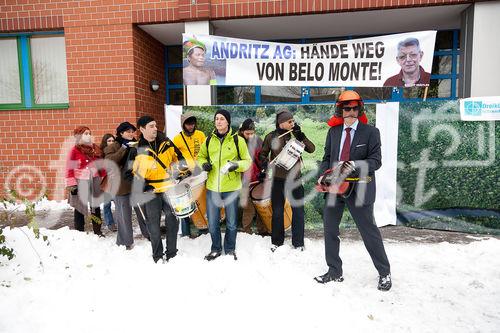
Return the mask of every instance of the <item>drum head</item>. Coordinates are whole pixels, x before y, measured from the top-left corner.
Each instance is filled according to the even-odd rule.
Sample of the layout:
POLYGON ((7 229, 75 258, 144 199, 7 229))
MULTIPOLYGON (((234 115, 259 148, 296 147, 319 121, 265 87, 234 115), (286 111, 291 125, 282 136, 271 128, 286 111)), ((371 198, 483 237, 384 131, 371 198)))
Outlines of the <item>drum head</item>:
POLYGON ((189 184, 191 187, 192 188, 205 183, 207 179, 207 173, 208 172, 204 171, 199 174, 200 175, 195 176, 191 176, 184 179, 179 183, 182 184, 189 184))
POLYGON ((183 184, 179 183, 179 184, 173 186, 166 190, 165 193, 167 196, 168 197, 173 197, 182 196, 186 194, 190 191, 190 187, 189 184, 183 184))
POLYGON ((250 196, 253 201, 259 201, 269 199, 271 196, 271 190, 272 184, 270 181, 266 181, 258 184, 253 187, 250 191, 250 196))

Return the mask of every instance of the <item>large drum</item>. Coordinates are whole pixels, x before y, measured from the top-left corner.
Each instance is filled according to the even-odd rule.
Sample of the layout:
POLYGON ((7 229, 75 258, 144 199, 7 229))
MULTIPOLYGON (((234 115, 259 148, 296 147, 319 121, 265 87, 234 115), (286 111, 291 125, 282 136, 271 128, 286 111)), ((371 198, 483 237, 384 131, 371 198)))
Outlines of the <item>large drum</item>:
POLYGON ((207 172, 203 172, 196 176, 192 176, 185 179, 180 183, 186 183, 190 185, 196 207, 196 211, 190 216, 196 228, 201 229, 208 229, 208 220, 206 216, 206 188, 205 184, 207 177, 207 172))
POLYGON ((278 155, 275 160, 275 164, 289 171, 297 162, 300 158, 305 148, 305 144, 295 139, 290 139, 286 144, 278 155))
MULTIPOLYGON (((191 215, 191 219, 196 228, 201 229, 208 229, 208 220, 206 212, 206 200, 207 190, 205 184, 207 177, 207 172, 204 171, 197 176, 191 176, 181 181, 181 183, 189 184, 191 189, 196 208, 195 212, 191 215)), ((221 208, 221 220, 225 219, 224 208, 221 208)))
MULTIPOLYGON (((250 191, 250 195, 253 204, 268 232, 272 232, 272 214, 271 191, 271 182, 266 181, 259 184, 253 187, 250 191)), ((291 206, 288 200, 286 198, 284 206, 284 227, 286 231, 291 227, 292 215, 292 211, 291 206)))

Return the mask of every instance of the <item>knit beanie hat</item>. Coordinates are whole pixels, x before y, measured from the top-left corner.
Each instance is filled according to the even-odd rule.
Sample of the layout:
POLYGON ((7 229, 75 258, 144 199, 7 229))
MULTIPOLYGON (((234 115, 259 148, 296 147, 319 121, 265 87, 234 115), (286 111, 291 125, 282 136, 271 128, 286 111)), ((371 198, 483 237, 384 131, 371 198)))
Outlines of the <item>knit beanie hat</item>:
POLYGON ((276 117, 276 125, 279 126, 279 124, 286 122, 291 119, 293 119, 293 116, 291 112, 287 110, 283 110, 279 112, 276 117))
POLYGON ((155 120, 150 116, 141 116, 137 121, 137 126, 140 127, 146 127, 147 124, 155 120))
POLYGON ((136 131, 137 130, 135 126, 128 122, 121 122, 116 129, 116 134, 119 135, 124 132, 130 129, 131 129, 134 131, 136 131))
POLYGON ((230 114, 227 110, 223 109, 218 109, 214 116, 214 122, 216 117, 218 113, 219 114, 223 115, 227 121, 230 127, 231 122, 231 118, 230 114))

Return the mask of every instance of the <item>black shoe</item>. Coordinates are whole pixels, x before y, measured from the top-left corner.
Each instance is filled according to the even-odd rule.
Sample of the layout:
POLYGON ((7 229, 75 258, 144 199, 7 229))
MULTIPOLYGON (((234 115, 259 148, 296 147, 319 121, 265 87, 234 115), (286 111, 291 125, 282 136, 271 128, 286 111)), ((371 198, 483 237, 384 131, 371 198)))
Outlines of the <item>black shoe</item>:
POLYGON ((237 261, 237 256, 235 251, 230 251, 225 254, 227 255, 232 255, 235 261, 236 259, 237 261))
POLYGON ((215 259, 221 255, 221 252, 211 251, 209 254, 204 257, 205 260, 210 261, 214 260, 215 259))
POLYGON ((272 253, 273 252, 274 252, 278 249, 279 245, 275 245, 273 244, 270 249, 272 253))
POLYGON ((200 237, 201 236, 209 233, 208 230, 209 229, 200 229, 199 228, 198 233, 196 237, 200 237))
POLYGON ((379 276, 378 289, 379 290, 384 291, 388 291, 391 289, 392 285, 391 275, 389 274, 385 276, 379 276))
POLYGON ((315 277, 314 280, 319 283, 324 284, 332 281, 337 282, 343 282, 344 280, 345 279, 341 276, 339 277, 335 277, 327 272, 323 275, 315 277))
POLYGON ((154 262, 157 263, 158 263, 160 260, 163 264, 165 261, 164 257, 160 257, 158 258, 153 258, 154 262))
POLYGON ((305 248, 304 246, 296 246, 292 247, 296 250, 297 250, 301 252, 302 252, 306 249, 305 248))
POLYGON ((175 254, 167 254, 165 255, 165 259, 167 262, 171 259, 175 257, 177 254, 178 253, 173 253, 175 254))

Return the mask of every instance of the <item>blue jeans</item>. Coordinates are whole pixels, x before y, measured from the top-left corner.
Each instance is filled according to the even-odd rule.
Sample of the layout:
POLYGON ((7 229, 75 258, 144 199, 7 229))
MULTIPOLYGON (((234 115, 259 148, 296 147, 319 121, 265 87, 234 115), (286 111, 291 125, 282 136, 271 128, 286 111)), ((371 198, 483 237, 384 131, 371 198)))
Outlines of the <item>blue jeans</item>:
POLYGON ((111 201, 104 203, 103 211, 104 209, 104 217, 105 225, 108 226, 114 225, 115 223, 112 212, 111 207, 111 201))
POLYGON ((239 191, 227 192, 215 192, 208 190, 207 191, 206 201, 209 229, 212 241, 211 252, 222 252, 220 221, 220 209, 223 205, 225 207, 226 221, 226 230, 224 240, 224 252, 227 253, 235 250, 237 231, 237 215, 238 211, 239 191))

